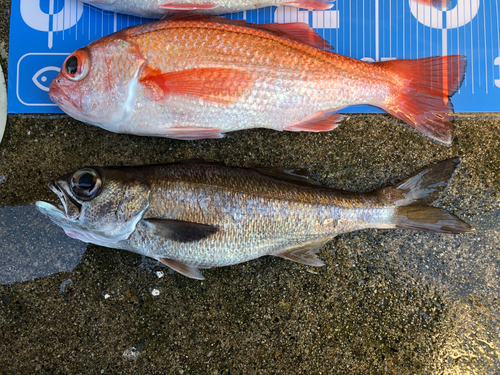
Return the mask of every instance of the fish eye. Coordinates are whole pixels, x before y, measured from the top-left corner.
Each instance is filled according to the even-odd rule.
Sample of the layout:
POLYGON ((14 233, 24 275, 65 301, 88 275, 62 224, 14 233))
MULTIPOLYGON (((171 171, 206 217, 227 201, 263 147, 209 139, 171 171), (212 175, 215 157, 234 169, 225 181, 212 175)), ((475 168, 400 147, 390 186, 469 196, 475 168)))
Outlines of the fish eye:
POLYGON ((74 173, 71 180, 71 188, 74 195, 82 200, 91 200, 100 192, 101 188, 102 182, 100 177, 96 171, 90 168, 83 168, 74 173))
POLYGON ((70 55, 64 62, 62 71, 64 76, 73 81, 77 81, 81 80, 87 76, 89 70, 90 64, 90 60, 89 55, 85 49, 79 49, 70 55))
POLYGON ((73 75, 77 73, 78 63, 78 59, 75 55, 71 56, 66 60, 65 67, 67 73, 71 75, 73 75))

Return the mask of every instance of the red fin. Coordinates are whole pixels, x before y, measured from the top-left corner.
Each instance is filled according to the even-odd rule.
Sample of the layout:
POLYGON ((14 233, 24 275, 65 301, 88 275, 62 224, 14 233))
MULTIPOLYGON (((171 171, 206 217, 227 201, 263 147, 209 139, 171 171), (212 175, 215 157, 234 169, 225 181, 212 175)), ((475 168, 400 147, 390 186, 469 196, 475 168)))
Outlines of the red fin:
POLYGON ((344 116, 340 114, 335 113, 331 113, 325 114, 322 111, 319 116, 305 122, 297 124, 285 129, 289 131, 298 131, 319 132, 330 131, 337 127, 344 116))
POLYGON ((291 6, 308 9, 322 10, 329 9, 333 7, 333 4, 323 0, 297 0, 295 1, 287 2, 281 4, 291 6))
POLYGON ((449 98, 455 94, 462 84, 466 68, 466 57, 459 55, 443 56, 411 60, 398 60, 376 63, 379 66, 392 72, 394 83, 396 89, 391 99, 387 101, 383 109, 404 121, 417 131, 436 141, 450 146, 453 136, 453 128, 451 123, 453 108, 449 98))
POLYGON ((159 6, 163 10, 184 11, 201 10, 212 9, 216 8, 220 5, 216 4, 212 4, 208 3, 204 4, 188 3, 184 4, 176 3, 166 3, 159 6))
POLYGON ((323 49, 332 50, 333 48, 328 42, 317 33, 316 33, 312 27, 305 23, 299 22, 295 23, 276 23, 259 25, 264 29, 279 33, 298 41, 305 43, 311 46, 323 49))
POLYGON ((197 69, 190 69, 179 71, 160 74, 156 74, 154 70, 148 70, 145 75, 141 78, 141 83, 150 88, 151 100, 158 100, 170 94, 177 94, 203 98, 203 99, 227 103, 233 103, 251 87, 252 83, 251 76, 243 70, 228 68, 201 68, 197 69))

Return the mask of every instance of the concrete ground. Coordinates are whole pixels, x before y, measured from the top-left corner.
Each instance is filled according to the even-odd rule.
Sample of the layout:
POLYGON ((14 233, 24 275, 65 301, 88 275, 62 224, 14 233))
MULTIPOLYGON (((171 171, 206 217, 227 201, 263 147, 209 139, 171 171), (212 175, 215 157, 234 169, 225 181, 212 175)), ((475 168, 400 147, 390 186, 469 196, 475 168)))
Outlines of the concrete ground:
MULTIPOLYGON (((500 117, 493 115, 461 115, 456 122, 456 134, 452 147, 439 146, 404 128, 387 115, 367 116, 357 115, 345 120, 337 130, 320 134, 293 133, 262 130, 235 132, 223 139, 190 142, 113 134, 68 118, 52 119, 10 117, 0 149, 0 211, 30 204, 39 199, 55 199, 46 186, 48 181, 86 165, 136 165, 162 163, 194 158, 224 162, 230 166, 307 168, 314 178, 327 186, 354 191, 368 191, 395 183, 443 159, 459 156, 463 163, 437 205, 470 222, 478 231, 464 236, 403 231, 367 230, 339 236, 322 248, 320 255, 326 265, 317 269, 269 257, 234 266, 204 270, 205 282, 191 280, 129 252, 88 245, 77 267, 68 272, 46 273, 35 279, 0 286, 0 373, 93 374, 269 374, 334 374, 413 374, 458 373, 495 374, 500 371, 499 253, 500 233, 500 117), (165 272, 160 279, 155 272, 165 272)), ((4 245, 0 250, 1 258, 16 263, 30 258, 29 249, 58 259, 59 251, 83 252, 82 245, 47 246, 47 237, 62 235, 56 226, 47 231, 46 220, 32 213, 12 215, 0 228, 0 238, 9 227, 24 228, 18 243, 33 235, 32 249, 4 245)), ((7 73, 9 1, 0 1, 0 62, 7 73)))

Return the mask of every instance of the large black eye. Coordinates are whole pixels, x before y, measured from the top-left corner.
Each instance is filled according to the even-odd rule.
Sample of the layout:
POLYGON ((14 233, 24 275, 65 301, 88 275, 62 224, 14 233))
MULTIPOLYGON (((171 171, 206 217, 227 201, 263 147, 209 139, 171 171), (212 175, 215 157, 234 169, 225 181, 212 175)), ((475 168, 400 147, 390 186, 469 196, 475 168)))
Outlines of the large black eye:
POLYGON ((95 170, 88 168, 83 168, 73 174, 71 181, 71 188, 75 196, 83 200, 89 200, 94 198, 100 191, 102 183, 101 179, 95 170))
POLYGON ((63 68, 61 72, 65 77, 72 81, 79 81, 83 79, 88 75, 90 68, 90 56, 86 49, 84 48, 78 50, 69 55, 63 64, 63 68))
POLYGON ((78 59, 75 55, 71 56, 67 59, 65 65, 66 72, 72 75, 76 74, 78 70, 78 59))

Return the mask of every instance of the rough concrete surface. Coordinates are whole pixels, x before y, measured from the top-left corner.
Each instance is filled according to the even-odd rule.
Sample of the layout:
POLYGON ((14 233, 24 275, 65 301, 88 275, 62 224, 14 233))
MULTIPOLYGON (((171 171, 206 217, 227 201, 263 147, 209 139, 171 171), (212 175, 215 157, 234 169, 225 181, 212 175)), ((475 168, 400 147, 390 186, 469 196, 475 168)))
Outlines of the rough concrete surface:
MULTIPOLYGON (((328 186, 355 191, 368 191, 395 183, 438 161, 459 155, 463 163, 437 204, 472 224, 478 232, 466 235, 450 235, 394 230, 365 230, 339 236, 324 246, 320 254, 326 265, 319 269, 268 257, 235 266, 203 270, 206 281, 190 280, 133 253, 89 245, 75 269, 21 282, 0 285, 0 374, 275 374, 379 374, 439 374, 448 373, 495 374, 500 372, 499 283, 500 259, 500 118, 494 115, 462 115, 456 122, 456 134, 452 147, 439 146, 408 130, 386 115, 358 116, 348 118, 337 130, 320 134, 293 133, 264 130, 241 131, 219 140, 184 141, 113 134, 68 118, 52 119, 10 117, 0 149, 0 206, 23 206, 41 199, 55 199, 46 186, 48 181, 86 165, 134 165, 163 163, 193 158, 224 162, 230 166, 305 168, 310 170, 313 178, 328 186)), ((18 214, 19 222, 2 223, 2 228, 31 225, 35 244, 29 251, 51 252, 49 241, 36 235, 46 228, 44 220, 18 214)), ((0 45, 6 52, 8 44, 9 2, 2 0, 0 10, 0 45)), ((31 255, 5 245, 0 250, 1 259, 24 260, 31 255)), ((1 52, 2 69, 7 72, 7 61, 1 52)))

